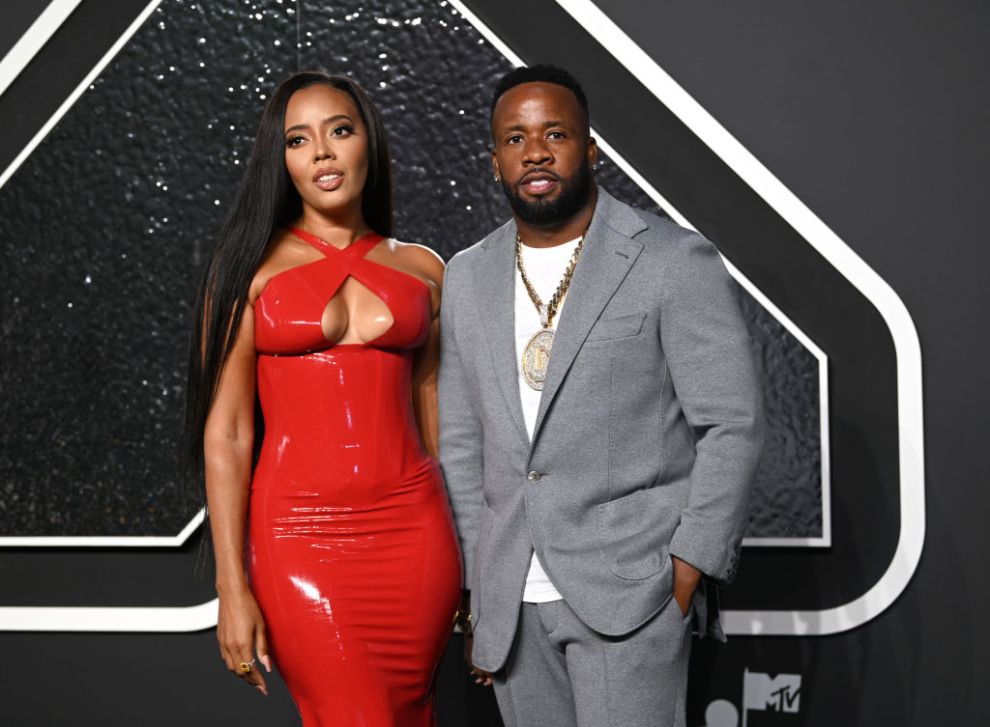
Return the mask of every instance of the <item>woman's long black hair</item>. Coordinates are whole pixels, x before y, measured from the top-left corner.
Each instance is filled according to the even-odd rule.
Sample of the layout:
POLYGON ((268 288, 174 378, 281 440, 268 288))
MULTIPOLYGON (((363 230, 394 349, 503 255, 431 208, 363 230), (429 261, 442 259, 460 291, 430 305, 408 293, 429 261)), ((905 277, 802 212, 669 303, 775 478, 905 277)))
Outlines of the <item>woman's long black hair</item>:
POLYGON ((302 213, 301 200, 293 185, 285 164, 284 124, 286 107, 291 96, 298 90, 321 84, 347 93, 354 102, 367 130, 368 148, 368 173, 362 196, 362 212, 365 224, 381 236, 390 237, 393 231, 391 165, 386 133, 381 115, 363 88, 349 78, 316 71, 296 73, 278 85, 264 110, 249 163, 212 255, 206 267, 196 296, 193 314, 194 329, 189 352, 185 419, 186 451, 195 472, 200 478, 204 470, 203 440, 205 424, 223 367, 232 349, 244 312, 251 283, 276 230, 296 220, 302 213))

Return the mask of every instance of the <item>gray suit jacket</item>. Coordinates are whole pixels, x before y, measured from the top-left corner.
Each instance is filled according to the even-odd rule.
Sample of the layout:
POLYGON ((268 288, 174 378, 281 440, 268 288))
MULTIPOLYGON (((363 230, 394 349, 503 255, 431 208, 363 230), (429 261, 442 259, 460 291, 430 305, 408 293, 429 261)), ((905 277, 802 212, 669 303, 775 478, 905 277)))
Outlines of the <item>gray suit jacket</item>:
POLYGON ((748 495, 762 445, 762 402, 747 334, 732 283, 714 247, 702 237, 661 218, 630 208, 600 189, 597 206, 558 327, 532 442, 526 433, 520 401, 514 337, 514 221, 452 258, 446 272, 441 317, 443 351, 440 372, 440 457, 461 541, 475 627, 474 662, 490 672, 502 667, 512 642, 530 557, 534 548, 547 574, 574 612, 591 628, 605 635, 625 635, 650 619, 672 598, 672 553, 720 583, 733 578, 746 519, 748 495))

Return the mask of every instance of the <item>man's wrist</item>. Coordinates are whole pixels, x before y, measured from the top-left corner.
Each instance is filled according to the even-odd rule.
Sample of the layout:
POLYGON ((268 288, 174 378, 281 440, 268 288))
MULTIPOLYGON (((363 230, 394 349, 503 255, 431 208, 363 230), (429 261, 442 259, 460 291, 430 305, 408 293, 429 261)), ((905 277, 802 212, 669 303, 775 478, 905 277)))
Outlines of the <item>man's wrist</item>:
POLYGON ((699 569, 687 562, 675 556, 671 556, 674 570, 674 576, 675 584, 679 583, 696 587, 702 578, 703 574, 699 569))

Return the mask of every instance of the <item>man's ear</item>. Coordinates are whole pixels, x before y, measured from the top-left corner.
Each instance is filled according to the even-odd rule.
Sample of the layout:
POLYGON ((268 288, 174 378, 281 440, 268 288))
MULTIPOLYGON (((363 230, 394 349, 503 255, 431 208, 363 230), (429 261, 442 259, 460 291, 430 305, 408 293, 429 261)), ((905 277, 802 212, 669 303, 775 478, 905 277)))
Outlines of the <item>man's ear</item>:
POLYGON ((494 178, 496 182, 501 180, 501 174, 499 165, 497 157, 494 151, 492 151, 491 156, 492 167, 494 178))
POLYGON ((598 148, 596 139, 594 137, 588 136, 586 152, 589 165, 594 167, 598 159, 598 148))

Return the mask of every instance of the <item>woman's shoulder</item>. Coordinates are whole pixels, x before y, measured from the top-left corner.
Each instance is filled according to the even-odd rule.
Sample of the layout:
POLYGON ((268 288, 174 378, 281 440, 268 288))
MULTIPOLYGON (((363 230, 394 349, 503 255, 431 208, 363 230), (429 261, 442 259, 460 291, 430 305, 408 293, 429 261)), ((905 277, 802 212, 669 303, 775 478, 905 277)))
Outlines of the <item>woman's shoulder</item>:
POLYGON ((390 245, 394 253, 406 264, 414 268, 424 276, 439 283, 442 279, 445 267, 444 261, 437 252, 427 246, 421 244, 390 239, 390 245))
POLYGON ((274 231, 265 252, 252 280, 249 292, 249 302, 254 303, 261 294, 269 281, 277 275, 294 267, 304 265, 320 258, 320 253, 304 242, 299 239, 288 230, 279 228, 274 231))

